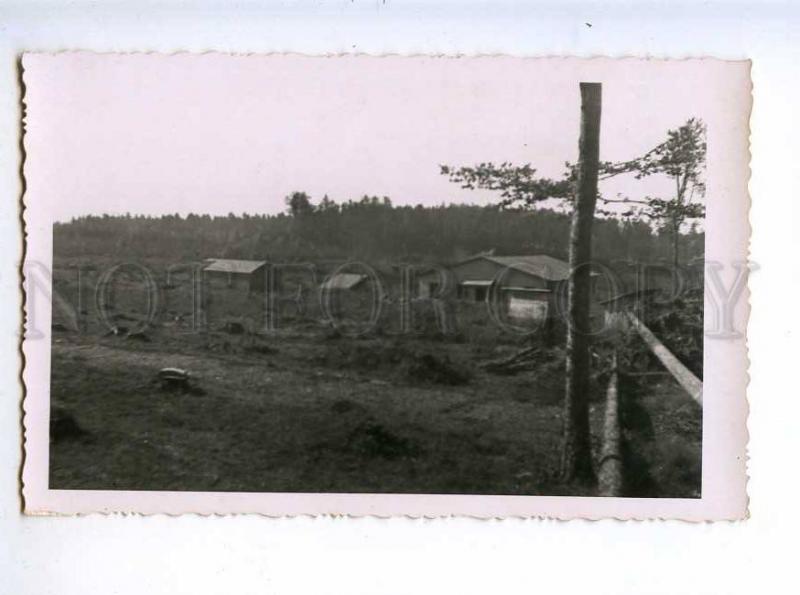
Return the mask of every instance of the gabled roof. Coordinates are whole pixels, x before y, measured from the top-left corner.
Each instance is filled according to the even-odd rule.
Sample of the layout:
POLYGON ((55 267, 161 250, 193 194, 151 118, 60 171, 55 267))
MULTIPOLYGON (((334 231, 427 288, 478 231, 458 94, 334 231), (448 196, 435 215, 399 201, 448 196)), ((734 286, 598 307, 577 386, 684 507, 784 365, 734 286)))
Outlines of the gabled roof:
POLYGON ((203 269, 206 271, 215 272, 236 273, 247 274, 252 273, 268 263, 265 261, 243 260, 227 259, 211 259, 211 262, 203 269))
POLYGON ((460 263, 457 266, 476 259, 482 258, 495 263, 501 266, 513 269, 530 275, 539 277, 549 281, 562 281, 568 279, 570 274, 570 268, 568 263, 548 255, 495 256, 486 254, 482 254, 471 258, 460 263))
POLYGON ((333 290, 334 289, 353 289, 368 277, 364 274, 346 273, 337 273, 327 278, 321 285, 321 289, 333 290))

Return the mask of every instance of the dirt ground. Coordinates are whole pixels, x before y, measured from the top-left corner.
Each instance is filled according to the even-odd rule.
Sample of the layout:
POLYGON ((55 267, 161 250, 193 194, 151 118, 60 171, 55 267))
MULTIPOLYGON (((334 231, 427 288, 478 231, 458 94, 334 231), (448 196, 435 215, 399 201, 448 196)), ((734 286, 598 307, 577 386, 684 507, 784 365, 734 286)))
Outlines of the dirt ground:
MULTIPOLYGON (((142 306, 115 302, 112 324, 128 325, 127 333, 113 334, 93 317, 79 333, 56 316, 52 356, 50 484, 55 489, 165 490, 590 495, 593 488, 560 484, 557 475, 562 420, 563 372, 558 361, 542 361, 540 366, 511 375, 494 375, 479 365, 520 348, 518 337, 503 341, 475 321, 449 340, 422 334, 345 337, 308 318, 290 320, 279 329, 266 334, 246 333, 224 321, 236 302, 219 293, 213 301, 227 308, 205 332, 194 331, 182 316, 165 307, 140 338, 128 337, 145 315, 142 306), (164 367, 183 368, 191 374, 187 391, 163 388, 156 375, 164 367)), ((666 378, 655 377, 643 392, 640 381, 623 413, 631 472, 630 496, 697 497, 700 492, 700 411, 666 378)), ((603 390, 592 396, 591 419, 595 451, 602 431, 603 390)), ((236 313, 255 306, 250 298, 241 297, 236 313)), ((63 275, 59 285, 68 297, 71 276, 63 275)))

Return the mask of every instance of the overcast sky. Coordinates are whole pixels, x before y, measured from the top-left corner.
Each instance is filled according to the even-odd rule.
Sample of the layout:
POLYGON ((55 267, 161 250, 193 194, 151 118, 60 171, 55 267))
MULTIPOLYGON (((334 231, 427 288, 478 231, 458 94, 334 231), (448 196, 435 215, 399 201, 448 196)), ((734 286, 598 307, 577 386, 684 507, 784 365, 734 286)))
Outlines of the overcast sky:
MULTIPOLYGON (((603 82, 601 159, 615 161, 635 157, 665 139, 665 133, 693 116, 708 120, 710 151, 715 119, 740 80, 730 76, 732 65, 719 62, 484 58, 407 58, 192 55, 106 55, 73 53, 24 56, 27 113, 26 168, 29 199, 47 201, 55 220, 100 213, 275 213, 285 209, 284 197, 293 190, 307 191, 316 202, 326 193, 336 202, 368 194, 390 197, 395 204, 490 203, 499 198, 490 192, 463 191, 439 174, 439 164, 471 165, 482 161, 532 163, 542 175, 560 177, 565 160, 576 161, 580 104, 579 81, 603 82)), ((602 189, 609 197, 621 191, 632 196, 670 192, 674 186, 666 180, 635 181, 629 178, 605 182, 602 189)))

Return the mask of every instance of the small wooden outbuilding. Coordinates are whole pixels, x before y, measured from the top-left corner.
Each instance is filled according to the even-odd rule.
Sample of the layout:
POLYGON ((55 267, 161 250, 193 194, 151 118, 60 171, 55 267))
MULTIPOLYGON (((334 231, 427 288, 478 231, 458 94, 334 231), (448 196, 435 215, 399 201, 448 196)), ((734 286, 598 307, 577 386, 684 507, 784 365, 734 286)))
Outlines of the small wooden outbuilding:
POLYGON ((349 273, 335 273, 328 276, 320 285, 320 296, 323 306, 328 315, 341 319, 352 320, 362 320, 370 316, 373 311, 375 297, 373 284, 368 282, 369 277, 365 274, 349 273))
POLYGON ((266 261, 228 259, 207 259, 208 263, 202 270, 209 283, 219 286, 223 285, 229 288, 240 288, 252 291, 264 292, 266 285, 266 278, 268 273, 266 261))

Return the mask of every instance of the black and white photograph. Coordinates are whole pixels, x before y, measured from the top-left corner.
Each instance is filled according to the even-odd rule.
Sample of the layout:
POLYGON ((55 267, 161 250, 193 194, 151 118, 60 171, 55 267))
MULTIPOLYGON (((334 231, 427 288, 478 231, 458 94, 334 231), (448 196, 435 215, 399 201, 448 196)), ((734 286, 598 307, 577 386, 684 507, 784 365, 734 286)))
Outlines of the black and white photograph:
POLYGON ((727 182, 710 180, 709 152, 718 130, 747 142, 748 64, 741 62, 468 58, 409 58, 65 53, 24 56, 27 203, 48 217, 30 219, 31 233, 49 234, 51 262, 27 261, 28 302, 47 302, 48 311, 28 315, 26 342, 49 342, 49 401, 47 405, 47 489, 56 491, 543 496, 700 500, 704 494, 704 435, 704 348, 709 336, 737 335, 729 313, 738 294, 729 288, 730 266, 707 252, 707 210, 726 201, 727 182))
POLYGON ((753 595, 768 584, 775 593, 794 592, 800 476, 791 469, 800 445, 797 356, 800 345, 800 201, 796 152, 800 8, 784 0, 291 0, 113 0, 0 0, 0 257, 0 374, 0 594, 429 594, 753 595))

